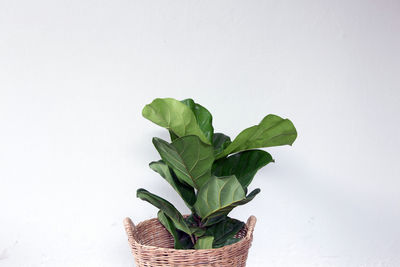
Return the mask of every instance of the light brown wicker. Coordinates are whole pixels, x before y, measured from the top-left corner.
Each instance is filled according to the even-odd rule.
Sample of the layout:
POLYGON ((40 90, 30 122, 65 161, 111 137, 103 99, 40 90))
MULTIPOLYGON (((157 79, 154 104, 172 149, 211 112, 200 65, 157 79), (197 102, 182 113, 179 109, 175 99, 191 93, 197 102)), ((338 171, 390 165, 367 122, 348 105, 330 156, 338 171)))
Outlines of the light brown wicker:
POLYGON ((246 224, 236 236, 242 239, 238 242, 221 248, 214 249, 190 250, 181 250, 173 249, 174 246, 172 237, 169 233, 156 218, 144 221, 135 226, 132 222, 130 218, 125 218, 124 223, 125 229, 127 233, 130 246, 135 259, 137 267, 164 267, 168 266, 181 267, 207 266, 230 267, 245 267, 249 249, 251 245, 253 237, 253 233, 256 222, 256 217, 250 216, 246 224))

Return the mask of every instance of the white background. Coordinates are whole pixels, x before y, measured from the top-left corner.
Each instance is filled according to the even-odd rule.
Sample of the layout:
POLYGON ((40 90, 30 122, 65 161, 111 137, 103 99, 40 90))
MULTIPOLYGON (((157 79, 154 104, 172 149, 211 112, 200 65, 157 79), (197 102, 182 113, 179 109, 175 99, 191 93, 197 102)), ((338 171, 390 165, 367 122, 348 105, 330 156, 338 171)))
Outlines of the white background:
POLYGON ((166 182, 148 168, 148 162, 160 159, 151 143, 152 136, 167 137, 166 131, 140 117, 142 107, 156 97, 193 98, 213 112, 215 130, 234 137, 244 128, 256 124, 269 112, 290 118, 298 129, 299 136, 294 146, 268 149, 277 161, 259 172, 251 187, 260 187, 262 191, 253 202, 234 211, 231 215, 243 220, 253 213, 258 219, 254 242, 249 255, 248 266, 364 266, 400 267, 400 125, 400 1, 364 1, 103 1, 1 0, 0 5, 0 266, 134 266, 122 224, 123 217, 129 216, 136 222, 156 216, 156 209, 135 197, 136 188, 143 187, 169 199, 185 213, 184 205, 166 182))

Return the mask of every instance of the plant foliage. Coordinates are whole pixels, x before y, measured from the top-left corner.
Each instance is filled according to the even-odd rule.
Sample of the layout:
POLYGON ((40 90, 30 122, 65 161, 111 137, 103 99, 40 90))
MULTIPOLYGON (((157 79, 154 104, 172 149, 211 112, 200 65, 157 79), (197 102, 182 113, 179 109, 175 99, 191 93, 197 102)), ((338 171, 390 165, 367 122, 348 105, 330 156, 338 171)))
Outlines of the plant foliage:
POLYGON ((292 145, 298 135, 291 121, 272 114, 268 115, 257 125, 244 129, 232 142, 229 136, 222 133, 214 133, 211 113, 205 108, 191 99, 180 101, 170 98, 158 98, 144 107, 142 114, 145 118, 168 130, 171 138, 170 142, 154 137, 153 143, 162 160, 150 162, 150 168, 161 175, 174 189, 179 195, 192 213, 186 218, 168 201, 143 189, 137 189, 137 197, 150 203, 159 209, 158 218, 161 224, 166 228, 173 238, 176 249, 204 249, 217 248, 232 244, 240 240, 234 236, 243 228, 244 223, 228 216, 232 209, 250 202, 261 190, 257 188, 247 195, 248 188, 258 170, 274 161, 269 153, 258 148, 288 145, 292 145))

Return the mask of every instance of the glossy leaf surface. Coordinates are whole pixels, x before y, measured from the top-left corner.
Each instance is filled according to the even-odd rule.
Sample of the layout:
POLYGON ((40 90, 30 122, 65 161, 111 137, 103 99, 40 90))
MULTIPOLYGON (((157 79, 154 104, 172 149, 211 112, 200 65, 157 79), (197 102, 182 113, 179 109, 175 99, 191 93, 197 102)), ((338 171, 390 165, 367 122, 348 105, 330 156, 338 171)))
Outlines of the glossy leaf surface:
POLYGON ((167 230, 172 236, 174 240, 174 248, 177 249, 188 249, 193 248, 193 244, 189 235, 181 231, 176 228, 173 222, 164 212, 160 210, 158 213, 158 219, 160 222, 167 230))
POLYGON ((150 168, 161 175, 175 190, 181 197, 189 208, 191 210, 196 200, 196 196, 193 187, 190 186, 185 183, 181 183, 169 166, 161 160, 156 162, 152 162, 149 164, 150 168))
POLYGON ((199 190, 196 202, 194 206, 197 214, 202 218, 202 222, 206 225, 210 225, 210 222, 217 223, 221 218, 221 217, 226 215, 234 208, 240 205, 246 204, 254 198, 256 194, 258 194, 260 190, 256 189, 246 197, 245 192, 241 185, 235 176, 218 177, 212 176, 208 182, 199 190), (214 221, 215 217, 219 220, 214 221))
POLYGON ((243 187, 243 188, 247 188, 253 179, 257 171, 269 163, 273 162, 273 158, 269 153, 262 150, 248 150, 229 156, 229 157, 220 159, 214 162, 212 169, 212 173, 216 176, 224 176, 235 175, 238 180, 243 187))
POLYGON ((278 146, 285 145, 290 145, 294 142, 297 137, 297 133, 295 128, 291 121, 287 119, 284 119, 278 116, 270 114, 265 117, 259 124, 246 129, 241 132, 234 140, 230 145, 219 154, 217 155, 216 159, 222 158, 228 155, 233 153, 251 149, 266 147, 278 146))
POLYGON ((231 141, 230 137, 222 133, 215 133, 213 137, 213 141, 214 153, 216 155, 222 152, 231 142, 231 141))
POLYGON ((203 142, 208 143, 212 143, 206 137, 203 132, 200 128, 197 122, 195 115, 189 107, 183 103, 175 99, 171 98, 157 98, 151 103, 145 106, 142 111, 142 115, 147 119, 162 127, 163 127, 171 131, 176 135, 180 137, 190 135, 195 135, 199 137, 203 142))
POLYGON ((192 234, 190 228, 189 228, 184 220, 183 216, 181 214, 171 203, 164 199, 158 196, 151 193, 144 189, 138 189, 137 192, 137 196, 141 199, 150 203, 162 211, 171 219, 174 224, 176 228, 190 235, 192 234))
POLYGON ((153 138, 153 143, 160 155, 162 159, 168 166, 172 168, 178 179, 197 189, 199 189, 209 178, 211 174, 211 168, 214 158, 213 150, 212 146, 204 143, 196 136, 191 135, 179 138, 175 140, 170 144, 162 139, 157 138, 153 138))
POLYGON ((245 224, 242 222, 238 220, 227 217, 224 220, 214 225, 210 226, 207 230, 205 234, 207 236, 212 236, 214 237, 213 246, 215 248, 222 247, 228 240, 232 238, 242 229, 245 224))
POLYGON ((212 116, 210 112, 205 108, 199 104, 194 102, 192 99, 185 99, 185 100, 180 101, 186 105, 191 109, 195 116, 198 124, 200 128, 210 143, 212 143, 213 139, 214 127, 213 129, 212 122, 212 116))

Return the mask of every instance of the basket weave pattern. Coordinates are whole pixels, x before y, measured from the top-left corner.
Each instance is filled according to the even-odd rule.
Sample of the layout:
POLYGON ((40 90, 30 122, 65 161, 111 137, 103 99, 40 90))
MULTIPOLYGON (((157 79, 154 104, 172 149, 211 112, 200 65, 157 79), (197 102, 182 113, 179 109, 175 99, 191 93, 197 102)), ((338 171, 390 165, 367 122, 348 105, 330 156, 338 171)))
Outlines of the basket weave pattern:
POLYGON ((144 221, 135 226, 130 218, 125 218, 124 223, 125 229, 127 233, 129 242, 137 267, 164 267, 168 266, 181 267, 209 266, 228 267, 245 267, 249 249, 251 245, 253 237, 253 233, 256 222, 256 218, 252 216, 248 219, 246 224, 236 236, 240 241, 234 244, 215 249, 187 250, 180 250, 174 249, 174 243, 171 235, 156 218, 144 221))

